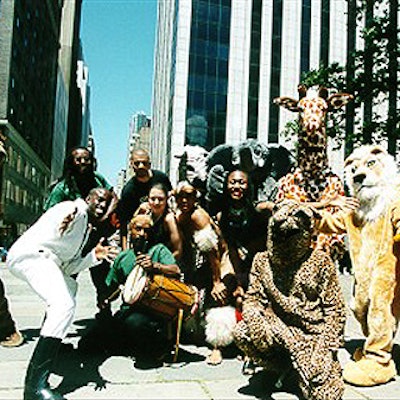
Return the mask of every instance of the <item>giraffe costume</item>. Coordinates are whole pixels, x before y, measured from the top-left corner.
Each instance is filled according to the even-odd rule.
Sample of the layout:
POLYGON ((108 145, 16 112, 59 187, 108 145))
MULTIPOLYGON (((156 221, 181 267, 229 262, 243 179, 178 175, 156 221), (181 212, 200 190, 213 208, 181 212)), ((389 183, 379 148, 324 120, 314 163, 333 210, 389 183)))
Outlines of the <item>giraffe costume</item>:
MULTIPOLYGON (((291 199, 301 202, 314 202, 326 200, 334 197, 339 194, 344 195, 343 185, 339 177, 333 173, 329 166, 327 152, 326 115, 329 111, 340 108, 354 97, 348 93, 337 93, 328 97, 328 89, 320 87, 318 91, 314 89, 308 89, 303 85, 299 85, 298 89, 299 95, 299 101, 289 97, 281 97, 274 99, 275 103, 293 112, 298 112, 301 129, 298 138, 297 168, 280 179, 277 197, 278 203, 284 199, 291 199)), ((344 251, 344 235, 330 235, 318 234, 314 246, 329 251, 334 260, 340 259, 344 251)), ((332 213, 338 211, 333 206, 326 209, 332 213)))

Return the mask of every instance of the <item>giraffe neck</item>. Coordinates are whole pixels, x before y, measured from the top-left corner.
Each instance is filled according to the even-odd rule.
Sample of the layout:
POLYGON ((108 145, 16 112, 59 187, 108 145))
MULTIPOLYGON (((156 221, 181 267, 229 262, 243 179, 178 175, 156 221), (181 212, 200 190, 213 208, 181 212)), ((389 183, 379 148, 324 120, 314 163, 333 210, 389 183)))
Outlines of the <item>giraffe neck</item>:
POLYGON ((301 171, 304 181, 304 188, 311 201, 318 201, 326 186, 327 182, 326 176, 330 171, 328 163, 327 150, 327 141, 325 129, 321 128, 322 129, 311 132, 302 131, 298 143, 298 166, 301 171))

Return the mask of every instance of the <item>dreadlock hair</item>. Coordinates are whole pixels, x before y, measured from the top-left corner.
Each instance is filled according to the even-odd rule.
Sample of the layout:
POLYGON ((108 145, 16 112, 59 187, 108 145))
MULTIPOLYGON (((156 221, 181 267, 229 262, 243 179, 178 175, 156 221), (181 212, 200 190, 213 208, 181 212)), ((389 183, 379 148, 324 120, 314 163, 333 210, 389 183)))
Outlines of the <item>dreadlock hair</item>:
POLYGON ((62 176, 57 179, 54 183, 50 185, 50 191, 55 187, 57 183, 64 180, 66 185, 70 188, 74 188, 76 185, 81 193, 83 199, 86 197, 91 189, 97 186, 94 173, 96 166, 96 160, 93 154, 87 147, 83 146, 73 146, 70 150, 65 158, 63 167, 63 171, 62 176), (75 171, 74 158, 73 152, 77 150, 83 150, 88 152, 91 163, 87 173, 84 178, 84 182, 77 178, 77 175, 75 171))

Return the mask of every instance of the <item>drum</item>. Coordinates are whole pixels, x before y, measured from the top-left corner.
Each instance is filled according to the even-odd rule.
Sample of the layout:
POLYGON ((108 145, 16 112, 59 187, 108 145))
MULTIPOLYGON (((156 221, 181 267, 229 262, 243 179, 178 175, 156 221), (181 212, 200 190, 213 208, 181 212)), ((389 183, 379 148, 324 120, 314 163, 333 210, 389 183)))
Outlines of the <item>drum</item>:
POLYGON ((189 312, 194 313, 197 307, 198 297, 198 291, 196 287, 187 284, 176 279, 161 275, 147 276, 142 268, 136 267, 129 275, 123 291, 123 299, 126 303, 133 304, 135 303, 148 309, 165 318, 175 318, 179 309, 189 312))

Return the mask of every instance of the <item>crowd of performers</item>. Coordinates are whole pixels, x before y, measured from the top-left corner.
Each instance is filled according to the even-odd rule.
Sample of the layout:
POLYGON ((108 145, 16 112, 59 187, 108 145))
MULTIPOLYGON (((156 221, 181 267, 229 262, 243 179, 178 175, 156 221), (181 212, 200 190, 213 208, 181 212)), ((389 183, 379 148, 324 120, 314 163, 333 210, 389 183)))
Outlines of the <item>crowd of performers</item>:
MULTIPOLYGON (((78 346, 83 351, 117 351, 115 341, 108 334, 119 337, 119 351, 160 361, 177 354, 180 337, 195 341, 204 340, 211 347, 206 363, 216 365, 223 361, 224 348, 235 345, 244 358, 243 373, 252 374, 257 366, 276 372, 278 380, 283 379, 289 366, 297 378, 303 396, 307 399, 340 399, 344 390, 343 378, 354 385, 369 386, 387 382, 397 374, 391 355, 397 316, 391 309, 393 297, 384 298, 383 312, 375 317, 373 307, 379 308, 382 304, 372 304, 364 286, 364 298, 356 292, 356 317, 360 320, 367 342, 363 349, 358 349, 351 366, 343 372, 337 358, 338 349, 342 346, 346 313, 338 277, 337 260, 342 252, 344 233, 349 233, 352 261, 368 263, 353 245, 363 239, 359 232, 363 222, 347 216, 362 208, 362 200, 347 196, 334 184, 328 187, 330 195, 320 199, 296 198, 287 186, 295 173, 281 179, 276 201, 257 201, 248 172, 238 169, 229 171, 224 179, 223 196, 214 216, 208 213, 204 193, 187 181, 180 181, 174 188, 166 174, 152 168, 148 152, 141 149, 134 150, 131 159, 134 175, 126 184, 119 200, 106 179, 96 171, 95 159, 88 149, 81 147, 72 150, 66 159, 63 175, 51 189, 42 217, 16 241, 9 251, 7 263, 11 272, 28 283, 46 303, 46 315, 41 328, 39 339, 26 372, 24 400, 63 398, 47 382, 59 347, 73 321, 78 273, 89 267, 97 295, 96 323, 78 346), (380 329, 367 324, 374 318, 377 324, 388 324, 389 334, 383 337, 370 333, 380 329), (111 302, 122 297, 118 311, 113 314, 111 302)), ((21 345, 22 336, 13 323, 2 286, 2 314, 3 346, 21 345)), ((385 231, 387 246, 393 246, 392 229, 397 233, 397 208, 390 208, 390 222, 385 231)), ((381 255, 396 265, 395 255, 388 252, 381 255)), ((348 163, 354 169, 357 165, 352 158, 348 163)), ((385 264, 378 254, 374 261, 385 264)), ((380 254, 378 245, 373 248, 380 254)))

